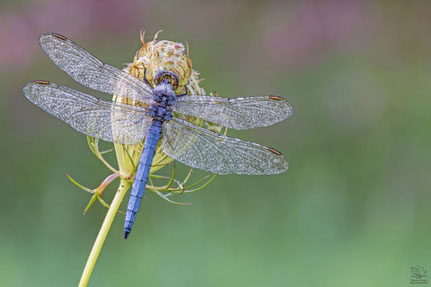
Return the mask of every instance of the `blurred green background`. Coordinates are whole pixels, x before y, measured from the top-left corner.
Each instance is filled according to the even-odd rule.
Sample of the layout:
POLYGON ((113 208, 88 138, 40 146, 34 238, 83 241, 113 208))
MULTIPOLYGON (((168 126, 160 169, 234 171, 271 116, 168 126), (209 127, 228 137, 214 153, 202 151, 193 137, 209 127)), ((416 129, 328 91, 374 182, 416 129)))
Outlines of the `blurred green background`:
MULTIPOLYGON (((286 155, 290 163, 288 172, 271 176, 220 176, 203 191, 175 199, 194 203, 188 207, 174 206, 148 192, 129 240, 122 239, 123 216, 117 216, 88 286, 410 286, 410 266, 421 265, 431 273, 430 113, 431 103, 431 3, 427 1, 364 1, 348 0, 312 1, 129 1, 43 0, 31 1, 0 1, 0 129, 1 133, 0 278, 0 286, 76 286, 106 211, 104 207, 96 204, 85 216, 81 215, 91 195, 80 190, 65 177, 66 172, 84 185, 94 188, 110 173, 89 151, 85 137, 30 103, 21 92, 23 84, 34 79, 46 79, 87 92, 53 64, 37 45, 37 36, 45 32, 55 32, 68 36, 111 65, 124 68, 140 47, 139 31, 145 29, 148 41, 161 28, 160 38, 189 43, 193 66, 205 80, 201 84, 208 93, 214 90, 226 97, 273 94, 287 98, 295 109, 292 118, 271 127, 229 134, 277 148, 286 155)), ((116 189, 117 182, 104 193, 109 202, 116 189)))

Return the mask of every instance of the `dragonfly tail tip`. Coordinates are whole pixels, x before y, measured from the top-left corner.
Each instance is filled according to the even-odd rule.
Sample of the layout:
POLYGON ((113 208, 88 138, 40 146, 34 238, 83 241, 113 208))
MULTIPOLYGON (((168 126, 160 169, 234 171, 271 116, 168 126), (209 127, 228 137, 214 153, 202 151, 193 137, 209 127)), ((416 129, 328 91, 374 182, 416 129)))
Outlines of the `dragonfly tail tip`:
POLYGON ((128 240, 127 239, 130 233, 129 231, 124 231, 124 239, 128 240))

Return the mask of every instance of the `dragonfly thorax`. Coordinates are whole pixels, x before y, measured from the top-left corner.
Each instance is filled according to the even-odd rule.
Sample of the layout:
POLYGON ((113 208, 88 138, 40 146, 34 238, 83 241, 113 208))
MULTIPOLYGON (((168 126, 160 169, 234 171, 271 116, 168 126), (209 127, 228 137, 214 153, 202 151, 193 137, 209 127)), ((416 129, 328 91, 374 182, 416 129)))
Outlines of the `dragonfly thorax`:
POLYGON ((154 87, 153 91, 154 99, 155 104, 151 107, 150 114, 154 119, 162 122, 170 120, 171 116, 171 110, 172 112, 171 106, 175 99, 176 94, 175 93, 172 86, 170 84, 162 82, 162 83, 154 87))

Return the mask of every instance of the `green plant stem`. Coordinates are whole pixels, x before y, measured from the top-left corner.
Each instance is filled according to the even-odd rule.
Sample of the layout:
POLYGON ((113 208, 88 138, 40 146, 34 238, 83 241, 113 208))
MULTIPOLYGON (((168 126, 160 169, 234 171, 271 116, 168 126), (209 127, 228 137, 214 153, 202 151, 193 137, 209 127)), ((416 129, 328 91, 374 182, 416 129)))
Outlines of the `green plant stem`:
POLYGON ((79 283, 79 287, 83 287, 87 286, 89 280, 93 269, 98 257, 105 240, 121 203, 127 191, 131 185, 127 180, 121 179, 120 185, 118 189, 107 213, 97 237, 91 251, 79 283))

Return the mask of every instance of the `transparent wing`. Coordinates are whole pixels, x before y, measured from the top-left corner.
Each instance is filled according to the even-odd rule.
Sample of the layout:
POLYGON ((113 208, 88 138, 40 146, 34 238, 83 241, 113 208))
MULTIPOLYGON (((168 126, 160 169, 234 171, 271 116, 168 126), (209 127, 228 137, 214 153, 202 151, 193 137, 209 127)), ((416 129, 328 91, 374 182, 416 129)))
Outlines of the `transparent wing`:
POLYGON ((229 128, 241 130, 250 128, 268 126, 285 119, 292 115, 293 110, 286 100, 280 97, 272 96, 249 97, 231 98, 226 98, 209 96, 192 95, 180 97, 173 103, 172 107, 175 112, 186 115, 194 116, 213 123, 229 128))
POLYGON ((164 123, 164 132, 162 140, 162 148, 165 154, 189 166, 220 174, 271 174, 280 173, 287 170, 288 164, 283 155, 279 152, 269 147, 246 141, 221 135, 200 127, 196 126, 189 122, 178 118, 176 118, 164 123))
POLYGON ((125 72, 104 63, 75 43, 67 38, 61 35, 53 33, 42 34, 39 38, 39 44, 52 61, 60 68, 72 77, 76 81, 90 88, 111 94, 147 103, 151 102, 153 98, 152 93, 152 88, 142 81, 125 72))
POLYGON ((143 107, 133 106, 122 104, 118 104, 93 97, 69 88, 45 81, 34 81, 26 84, 23 89, 24 93, 29 100, 54 116, 64 121, 78 131, 85 134, 107 141, 126 144, 134 144, 142 142, 145 136, 147 130, 151 123, 151 119, 147 114, 147 110, 143 107))

